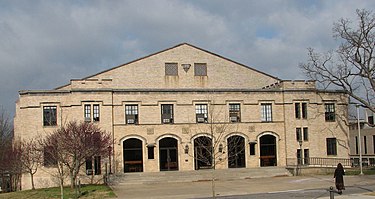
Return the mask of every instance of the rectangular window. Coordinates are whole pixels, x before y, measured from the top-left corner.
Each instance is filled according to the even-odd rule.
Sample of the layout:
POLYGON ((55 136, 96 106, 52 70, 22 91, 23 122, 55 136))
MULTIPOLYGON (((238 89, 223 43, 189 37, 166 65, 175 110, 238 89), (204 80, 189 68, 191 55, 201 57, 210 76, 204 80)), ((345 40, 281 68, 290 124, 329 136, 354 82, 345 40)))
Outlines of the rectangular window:
POLYGON ((148 159, 154 159, 154 146, 149 146, 147 147, 148 149, 148 159))
POLYGON ((207 104, 197 104, 196 106, 195 104, 196 114, 196 122, 199 123, 207 123, 208 121, 208 109, 207 104))
POLYGON ((374 125, 374 119, 373 115, 369 116, 368 117, 368 124, 373 125, 374 125))
POLYGON ((367 154, 367 137, 366 136, 362 137, 364 138, 364 154, 367 154))
POLYGON ((86 175, 92 175, 93 174, 92 163, 92 159, 90 156, 88 159, 87 157, 85 162, 86 166, 86 175))
POLYGON ((240 122, 240 104, 229 104, 229 116, 230 122, 240 122))
POLYGON ((300 119, 301 118, 300 111, 300 103, 295 103, 295 117, 296 119, 300 119))
POLYGON ((327 150, 327 155, 337 155, 337 149, 336 138, 326 138, 327 150))
POLYGON ((207 76, 207 64, 205 63, 195 63, 194 66, 194 72, 195 76, 207 76))
POLYGON ((178 76, 178 64, 176 63, 165 63, 165 76, 178 76))
POLYGON ((308 139, 308 129, 309 128, 305 127, 303 129, 303 139, 304 141, 308 141, 309 137, 308 139))
POLYGON ((138 124, 138 105, 127 105, 125 106, 126 124, 138 124))
MULTIPOLYGON (((373 135, 373 152, 375 155, 375 135, 373 135)), ((357 152, 357 154, 358 154, 358 153, 357 152)))
POLYGON ((100 175, 101 173, 101 156, 94 156, 94 174, 96 175, 100 175))
POLYGON ((331 103, 326 103, 325 106, 325 121, 326 121, 330 122, 335 121, 335 104, 331 103))
POLYGON ((84 104, 84 113, 85 121, 87 122, 91 122, 91 106, 90 104, 86 104, 85 106, 84 104))
POLYGON ((296 102, 295 105, 295 118, 298 119, 307 119, 307 103, 303 102, 305 103, 296 102))
POLYGON ((43 153, 43 165, 46 166, 53 166, 57 165, 57 159, 55 158, 56 156, 56 152, 54 148, 55 147, 50 146, 46 146, 45 148, 44 146, 43 153))
POLYGON ((272 104, 268 103, 264 103, 266 104, 261 104, 261 116, 262 122, 271 122, 272 120, 272 104))
POLYGON ((302 135, 301 128, 296 128, 296 140, 298 141, 302 141, 302 135))
POLYGON ((161 119, 163 124, 168 124, 173 123, 173 105, 169 104, 165 104, 161 105, 161 119))
POLYGON ((303 119, 307 119, 307 103, 302 103, 302 117, 303 119))
POLYGON ((100 119, 100 113, 99 104, 94 104, 93 107, 93 121, 94 121, 98 122, 100 119))
POLYGON ((302 163, 302 150, 301 149, 297 149, 297 153, 296 153, 298 166, 299 165, 303 164, 302 163))
MULTIPOLYGON (((356 154, 359 154, 358 149, 359 151, 358 144, 358 138, 359 137, 355 136, 355 146, 356 154)), ((373 138, 374 140, 374 135, 373 138)))
POLYGON ((255 155, 255 149, 256 143, 250 143, 250 155, 255 155))
POLYGON ((304 161, 303 161, 305 165, 308 165, 309 163, 309 149, 304 149, 304 161))
POLYGON ((57 107, 55 106, 44 106, 43 109, 43 125, 46 126, 56 126, 57 124, 57 107))

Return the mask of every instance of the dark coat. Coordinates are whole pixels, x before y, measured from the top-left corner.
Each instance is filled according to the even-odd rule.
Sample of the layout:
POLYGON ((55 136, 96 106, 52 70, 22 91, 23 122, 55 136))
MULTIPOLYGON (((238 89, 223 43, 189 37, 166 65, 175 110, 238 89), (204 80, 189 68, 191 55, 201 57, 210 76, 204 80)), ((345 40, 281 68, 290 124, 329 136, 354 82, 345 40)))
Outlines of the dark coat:
POLYGON ((335 182, 337 190, 343 190, 345 189, 343 176, 345 175, 344 169, 339 167, 335 169, 334 178, 335 178, 335 182))

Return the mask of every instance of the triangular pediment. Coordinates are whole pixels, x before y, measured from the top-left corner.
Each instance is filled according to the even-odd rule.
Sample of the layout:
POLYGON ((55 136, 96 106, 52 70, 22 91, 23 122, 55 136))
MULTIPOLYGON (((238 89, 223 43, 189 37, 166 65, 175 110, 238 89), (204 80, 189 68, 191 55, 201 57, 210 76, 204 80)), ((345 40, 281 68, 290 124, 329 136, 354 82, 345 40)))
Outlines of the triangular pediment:
POLYGON ((266 86, 276 83, 280 79, 221 56, 189 44, 184 43, 173 47, 130 62, 99 73, 79 80, 72 80, 70 84, 56 89, 60 90, 83 89, 260 89, 266 86))

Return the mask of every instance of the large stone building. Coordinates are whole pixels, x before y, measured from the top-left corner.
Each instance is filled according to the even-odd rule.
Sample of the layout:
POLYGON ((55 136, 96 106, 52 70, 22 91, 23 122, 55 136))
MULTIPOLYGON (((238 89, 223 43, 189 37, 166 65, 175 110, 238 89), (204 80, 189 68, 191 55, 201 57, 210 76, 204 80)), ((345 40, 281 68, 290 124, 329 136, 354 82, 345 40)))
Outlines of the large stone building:
POLYGON ((375 133, 374 118, 375 114, 366 108, 363 112, 364 112, 364 119, 356 120, 351 121, 350 130, 349 142, 350 146, 350 156, 353 161, 353 166, 360 166, 360 153, 362 157, 362 166, 375 166, 375 133), (359 131, 358 128, 358 121, 359 123, 359 131))
MULTIPOLYGON (((349 158, 348 137, 349 128, 344 125, 347 115, 348 98, 343 92, 318 90, 313 81, 292 81, 280 79, 221 56, 191 45, 184 43, 173 47, 96 74, 82 79, 74 79, 68 84, 52 90, 27 90, 19 92, 19 99, 16 104, 16 115, 14 121, 16 139, 23 139, 46 135, 68 121, 74 120, 92 122, 113 135, 115 142, 112 148, 114 154, 109 163, 112 172, 156 172, 174 170, 184 171, 211 167, 212 159, 208 161, 203 159, 213 154, 206 146, 214 145, 215 167, 221 169, 244 167, 286 166, 288 162, 302 157, 339 158, 349 158)), ((48 168, 44 167, 36 175, 36 186, 47 186, 48 168)), ((99 174, 104 160, 108 161, 108 157, 96 157, 94 167, 85 168, 99 174)), ((29 185, 28 175, 24 175, 22 184, 26 189, 29 185)), ((82 172, 83 179, 86 172, 82 172)))

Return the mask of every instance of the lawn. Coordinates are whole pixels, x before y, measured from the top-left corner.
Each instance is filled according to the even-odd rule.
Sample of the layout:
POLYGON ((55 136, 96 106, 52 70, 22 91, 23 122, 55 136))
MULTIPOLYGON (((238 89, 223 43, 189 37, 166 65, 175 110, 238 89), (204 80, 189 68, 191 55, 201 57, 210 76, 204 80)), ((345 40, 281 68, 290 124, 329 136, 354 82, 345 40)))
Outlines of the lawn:
MULTIPOLYGON (((8 193, 0 194, 0 199, 19 199, 23 198, 32 199, 42 199, 40 198, 49 199, 55 199, 53 198, 59 199, 60 197, 60 188, 58 187, 54 187, 52 188, 46 188, 34 190, 28 190, 8 193)), ((111 188, 105 185, 83 185, 81 188, 81 194, 79 198, 90 199, 112 198, 116 198, 116 196, 113 192, 111 188)), ((75 198, 75 190, 70 189, 70 187, 65 187, 64 190, 64 198, 68 199, 71 198, 75 198)))
MULTIPOLYGON (((345 174, 348 175, 358 175, 360 174, 360 170, 357 168, 355 169, 346 169, 345 174)), ((366 175, 375 175, 375 168, 363 168, 363 174, 366 175)))

